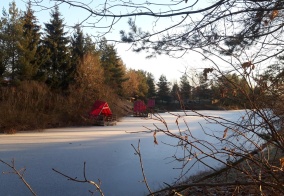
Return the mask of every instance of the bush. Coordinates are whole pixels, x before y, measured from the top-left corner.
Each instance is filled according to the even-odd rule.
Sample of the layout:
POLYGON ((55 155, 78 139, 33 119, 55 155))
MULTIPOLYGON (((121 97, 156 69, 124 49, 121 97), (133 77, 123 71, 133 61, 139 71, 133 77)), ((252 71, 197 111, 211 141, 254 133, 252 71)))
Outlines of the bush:
POLYGON ((31 130, 39 130, 51 127, 56 127, 85 124, 85 120, 82 120, 83 114, 87 112, 86 109, 89 106, 81 107, 83 104, 80 103, 80 97, 77 93, 77 99, 71 96, 67 96, 56 92, 52 92, 45 84, 32 81, 27 82, 21 82, 19 86, 14 87, 10 86, 0 88, 0 132, 11 133, 15 133, 16 131, 31 130))

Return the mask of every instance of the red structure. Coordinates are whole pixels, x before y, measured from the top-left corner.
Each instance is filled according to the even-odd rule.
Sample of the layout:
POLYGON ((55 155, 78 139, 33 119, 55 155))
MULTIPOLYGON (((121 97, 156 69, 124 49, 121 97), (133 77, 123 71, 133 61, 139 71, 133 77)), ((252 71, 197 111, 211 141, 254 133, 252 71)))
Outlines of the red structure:
POLYGON ((134 116, 148 116, 147 109, 147 108, 144 102, 140 100, 138 100, 134 102, 134 106, 133 110, 134 116))
POLYGON ((154 108, 155 106, 155 99, 149 99, 147 103, 147 107, 150 108, 154 108))
POLYGON ((100 115, 107 116, 111 116, 112 114, 112 113, 107 103, 108 102, 100 101, 96 101, 93 105, 91 112, 90 113, 89 112, 90 116, 95 117, 100 115))
POLYGON ((94 120, 94 124, 97 125, 103 125, 101 126, 108 125, 116 125, 116 118, 112 113, 107 102, 101 101, 96 101, 93 105, 92 109, 89 114, 91 119, 94 120))

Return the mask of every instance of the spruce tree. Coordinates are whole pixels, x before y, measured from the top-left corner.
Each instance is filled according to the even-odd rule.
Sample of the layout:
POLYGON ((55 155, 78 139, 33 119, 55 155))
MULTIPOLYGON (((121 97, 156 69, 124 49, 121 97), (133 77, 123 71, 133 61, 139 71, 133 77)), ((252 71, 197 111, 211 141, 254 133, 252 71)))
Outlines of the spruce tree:
POLYGON ((37 20, 31 7, 31 2, 29 1, 27 5, 26 11, 24 13, 23 17, 21 18, 23 26, 22 37, 19 42, 20 53, 19 60, 20 67, 19 68, 19 76, 21 80, 30 80, 34 78, 35 78, 39 68, 41 60, 40 61, 41 57, 39 55, 38 48, 40 40, 40 27, 41 26, 37 25, 37 20))
POLYGON ((80 26, 78 25, 75 26, 75 31, 72 36, 71 39, 71 52, 72 60, 78 61, 82 60, 82 59, 84 55, 84 46, 85 42, 83 32, 80 26))
POLYGON ((4 9, 3 12, 3 16, 1 20, 2 31, 1 36, 1 61, 2 61, 1 65, 1 69, 2 75, 4 75, 9 78, 12 82, 17 82, 19 78, 19 52, 20 54, 19 45, 19 41, 22 37, 22 23, 20 19, 21 15, 21 14, 16 6, 16 4, 14 0, 13 2, 9 4, 9 10, 8 14, 4 9))
POLYGON ((106 40, 104 39, 103 39, 100 45, 100 56, 101 64, 104 69, 104 73, 105 83, 112 88, 113 88, 118 95, 123 96, 123 88, 122 84, 127 80, 125 77, 125 67, 122 61, 118 56, 116 51, 113 45, 108 44, 106 40))
POLYGON ((124 64, 122 60, 119 58, 118 57, 117 62, 114 67, 110 70, 112 74, 112 79, 110 83, 112 84, 112 88, 114 88, 117 94, 122 97, 123 96, 124 96, 123 88, 122 84, 126 81, 127 81, 127 78, 125 76, 126 69, 124 64))
POLYGON ((101 41, 99 48, 100 50, 100 56, 101 64, 104 69, 105 76, 105 80, 106 84, 111 85, 113 84, 113 68, 115 68, 115 64, 118 62, 118 58, 115 50, 113 46, 108 44, 105 38, 101 41))
MULTIPOLYGON (((1 17, 0 22, 0 84, 1 86, 1 81, 4 80, 4 73, 6 72, 7 66, 7 56, 8 56, 6 48, 5 33, 5 27, 7 20, 6 22, 5 18, 1 17)), ((3 14, 5 17, 5 10, 3 10, 3 14)))
POLYGON ((148 93, 149 87, 147 83, 147 79, 146 72, 142 70, 139 70, 135 71, 137 74, 139 82, 138 87, 138 92, 139 90, 138 95, 139 95, 138 98, 139 99, 145 100, 147 98, 146 96, 148 93))
POLYGON ((156 97, 156 93, 155 80, 153 74, 148 72, 146 75, 147 80, 147 84, 149 88, 148 90, 147 97, 148 98, 154 98, 156 97))
POLYGON ((83 32, 78 24, 75 27, 75 31, 71 37, 71 61, 70 78, 72 82, 75 78, 75 77, 79 64, 82 63, 83 58, 85 53, 84 50, 84 37, 83 32))
POLYGON ((193 95, 195 99, 203 100, 207 99, 205 100, 211 99, 212 93, 210 88, 209 87, 209 83, 210 81, 205 77, 203 73, 200 73, 198 76, 199 84, 195 89, 193 93, 191 94, 193 95))
POLYGON ((170 98, 170 85, 169 87, 170 83, 167 80, 166 76, 165 75, 161 75, 157 84, 157 93, 158 101, 159 99, 162 103, 165 102, 169 102, 170 98))
POLYGON ((97 55, 98 51, 97 52, 96 46, 92 40, 91 36, 88 34, 87 33, 84 39, 84 53, 87 54, 93 54, 97 55))
POLYGON ((174 101, 180 101, 179 97, 180 95, 180 90, 179 86, 177 82, 174 82, 171 90, 171 99, 174 101))
POLYGON ((188 80, 188 78, 187 74, 183 74, 180 79, 180 92, 181 98, 184 102, 184 103, 188 102, 191 98, 191 86, 188 80))
POLYGON ((44 46, 50 53, 49 59, 45 62, 45 68, 47 72, 47 84, 54 88, 67 89, 70 83, 71 67, 68 44, 69 44, 69 40, 66 35, 67 34, 64 30, 64 25, 63 23, 64 19, 62 19, 59 11, 59 7, 55 4, 54 10, 51 11, 51 19, 49 23, 45 23, 45 31, 46 35, 44 39, 44 46))

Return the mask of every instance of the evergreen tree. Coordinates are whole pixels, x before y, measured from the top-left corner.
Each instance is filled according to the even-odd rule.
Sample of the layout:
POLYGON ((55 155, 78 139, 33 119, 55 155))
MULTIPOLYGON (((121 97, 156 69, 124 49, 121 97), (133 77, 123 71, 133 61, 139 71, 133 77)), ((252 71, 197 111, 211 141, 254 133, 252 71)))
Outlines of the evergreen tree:
POLYGON ((71 50, 72 60, 81 60, 83 58, 84 54, 84 44, 85 44, 83 32, 81 29, 82 28, 78 25, 76 25, 75 28, 75 32, 74 32, 72 37, 71 38, 71 50))
MULTIPOLYGON (((4 73, 6 72, 7 66, 7 61, 8 57, 6 48, 5 31, 5 27, 7 20, 6 22, 5 18, 1 17, 0 22, 0 84, 1 86, 1 81, 4 80, 4 73)), ((3 14, 4 16, 6 15, 5 10, 3 10, 3 14)))
POLYGON ((188 102, 190 100, 191 96, 191 85, 189 83, 187 74, 186 73, 182 75, 180 79, 180 92, 181 98, 184 102, 188 102))
POLYGON ((122 83, 126 81, 125 74, 125 67, 122 61, 118 56, 116 51, 113 45, 107 44, 107 43, 106 39, 103 39, 100 45, 100 56, 101 64, 104 69, 104 73, 105 83, 115 90, 118 95, 123 96, 123 88, 122 83))
POLYGON ((44 39, 44 46, 50 53, 49 59, 45 62, 45 68, 47 72, 47 82, 51 87, 56 88, 67 89, 69 85, 71 78, 70 79, 71 73, 71 66, 68 46, 69 42, 68 38, 66 36, 67 32, 64 32, 64 27, 63 20, 60 13, 57 5, 55 5, 54 10, 51 11, 51 18, 50 23, 45 23, 45 31, 46 35, 44 39))
POLYGON ((29 0, 26 11, 25 10, 24 15, 21 19, 23 24, 23 28, 22 37, 20 40, 19 45, 20 49, 19 64, 20 64, 19 71, 19 76, 21 80, 29 80, 35 77, 38 71, 40 64, 40 59, 41 57, 39 55, 38 48, 40 40, 40 27, 41 26, 37 25, 37 20, 31 7, 31 3, 29 0))
POLYGON ((113 83, 113 87, 112 88, 116 89, 116 93, 120 96, 124 96, 123 90, 123 86, 121 85, 128 79, 125 76, 125 70, 126 70, 125 66, 120 58, 118 58, 118 62, 116 63, 114 68, 111 69, 112 75, 113 77, 111 83, 113 83))
POLYGON ((160 100, 162 102, 168 102, 170 99, 170 85, 169 87, 170 83, 167 80, 166 76, 165 75, 161 75, 157 84, 157 96, 158 100, 160 100))
POLYGON ((271 94, 276 95, 282 92, 283 91, 284 77, 284 57, 282 56, 278 58, 280 61, 276 64, 274 64, 267 66, 267 68, 261 76, 261 81, 258 82, 259 84, 263 89, 263 91, 267 91, 269 88, 269 92, 271 92, 271 94))
POLYGON ((113 68, 114 68, 116 63, 118 62, 118 58, 115 50, 113 46, 108 44, 107 43, 106 39, 104 37, 101 42, 99 47, 100 51, 100 54, 101 64, 104 69, 105 73, 105 80, 106 84, 111 85, 114 83, 112 75, 113 68))
POLYGON ((148 84, 147 83, 147 79, 146 72, 142 70, 140 70, 136 71, 136 72, 138 76, 139 83, 138 86, 138 92, 139 96, 136 98, 141 99, 146 99, 146 95, 148 94, 149 88, 148 84))
POLYGON ((2 31, 1 34, 1 69, 2 75, 5 75, 10 78, 11 81, 14 82, 18 81, 19 71, 19 55, 20 51, 18 43, 22 36, 22 25, 23 27, 21 20, 20 21, 21 14, 16 6, 16 4, 14 0, 13 2, 9 4, 9 10, 8 14, 4 9, 3 12, 3 16, 1 20, 2 31))
POLYGON ((41 39, 39 42, 37 54, 38 52, 38 59, 36 59, 38 66, 39 64, 37 75, 36 73, 35 80, 36 80, 47 83, 48 79, 48 78, 50 75, 50 59, 51 55, 50 48, 46 47, 46 44, 44 39, 41 39))
POLYGON ((75 76, 79 65, 82 61, 85 53, 84 52, 84 37, 83 32, 78 24, 75 27, 75 31, 72 37, 71 38, 71 61, 70 78, 73 80, 75 76))
POLYGON ((208 100, 212 99, 212 83, 213 83, 212 79, 210 80, 203 74, 205 73, 200 73, 196 76, 198 76, 198 81, 196 86, 192 88, 192 98, 193 96, 195 100, 200 100, 198 101, 205 100, 209 101, 208 100))
POLYGON ((180 89, 178 83, 176 82, 174 82, 171 90, 171 97, 173 101, 180 101, 179 97, 180 93, 180 89))
POLYGON ((155 80, 153 74, 148 72, 146 75, 147 80, 147 84, 149 89, 148 88, 147 98, 152 98, 156 97, 156 93, 155 80))
POLYGON ((247 82, 244 78, 239 76, 235 73, 233 74, 227 74, 223 75, 218 78, 217 84, 214 90, 215 90, 215 94, 214 98, 219 99, 223 105, 228 106, 241 106, 243 107, 249 100, 246 99, 247 97, 243 95, 249 95, 251 90, 247 82))
POLYGON ((84 53, 87 54, 93 54, 97 55, 98 51, 97 52, 96 46, 93 42, 91 36, 87 34, 84 39, 84 53))

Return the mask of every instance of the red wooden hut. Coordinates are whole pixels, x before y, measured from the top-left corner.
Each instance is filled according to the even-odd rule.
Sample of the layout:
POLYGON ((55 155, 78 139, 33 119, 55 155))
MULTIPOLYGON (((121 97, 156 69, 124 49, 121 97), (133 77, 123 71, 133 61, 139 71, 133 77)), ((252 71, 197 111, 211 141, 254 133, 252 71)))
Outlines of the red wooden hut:
POLYGON ((133 113, 134 116, 141 116, 143 117, 148 116, 147 108, 144 102, 145 101, 138 100, 134 102, 133 113))
POLYGON ((103 101, 96 100, 89 114, 91 119, 93 119, 95 125, 112 125, 116 124, 116 119, 114 115, 113 115, 107 102, 103 101))

